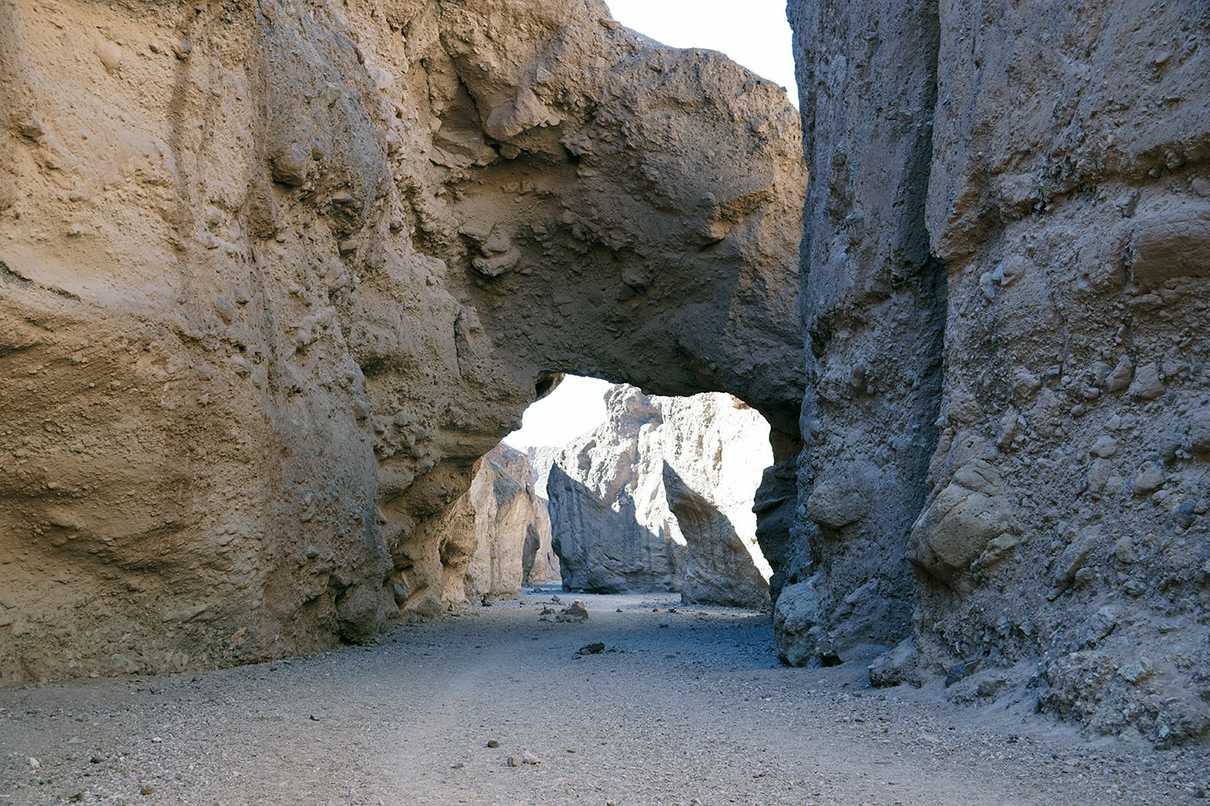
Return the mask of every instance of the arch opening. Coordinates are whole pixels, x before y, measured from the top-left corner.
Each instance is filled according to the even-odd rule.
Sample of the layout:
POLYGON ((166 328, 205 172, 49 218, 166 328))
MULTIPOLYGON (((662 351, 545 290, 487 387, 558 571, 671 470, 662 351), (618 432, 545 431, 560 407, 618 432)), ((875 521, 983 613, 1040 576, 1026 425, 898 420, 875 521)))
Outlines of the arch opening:
POLYGON ((457 548, 441 550, 448 585, 446 606, 488 604, 530 589, 553 589, 580 594, 678 594, 683 603, 768 610, 771 569, 757 541, 754 502, 765 469, 773 465, 770 427, 762 415, 730 394, 710 393, 679 397, 648 396, 635 387, 578 376, 565 376, 549 395, 528 407, 521 426, 477 462, 469 489, 450 509, 458 514, 448 522, 445 539, 457 548))

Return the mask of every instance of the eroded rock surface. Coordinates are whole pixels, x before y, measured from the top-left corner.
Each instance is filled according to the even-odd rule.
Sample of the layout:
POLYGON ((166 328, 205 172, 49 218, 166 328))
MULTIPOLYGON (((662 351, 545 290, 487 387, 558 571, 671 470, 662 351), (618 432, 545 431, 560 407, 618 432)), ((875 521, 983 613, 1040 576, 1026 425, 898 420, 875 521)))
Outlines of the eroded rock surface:
MULTIPOLYGON (((783 464, 796 450, 794 421, 802 386, 795 309, 802 167, 798 122, 782 91, 713 53, 668 49, 619 27, 599 2, 492 0, 215 3, 18 1, 0 4, 0 368, 0 466, 0 678, 4 683, 90 674, 167 671, 256 660, 369 637, 394 613, 440 611, 464 584, 449 531, 475 462, 505 435, 555 372, 580 371, 672 395, 720 388, 740 395, 774 423, 783 464)), ((784 546, 787 497, 774 495, 763 540, 784 546)))
POLYGON ((706 394, 685 398, 650 397, 633 387, 616 385, 606 393, 607 422, 563 450, 552 465, 547 485, 554 539, 565 589, 601 593, 649 591, 681 591, 683 601, 760 608, 769 606, 767 581, 770 571, 757 544, 753 500, 763 469, 772 462, 768 424, 758 413, 727 394, 706 394))
POLYGON ((987 700, 1014 692, 1108 734, 1135 730, 1163 745, 1209 732, 1210 477, 1199 429, 1210 399, 1210 272, 1207 162, 1210 157, 1210 12, 1200 3, 961 2, 912 4, 883 1, 794 0, 791 4, 812 184, 808 199, 803 273, 809 372, 797 531, 780 612, 780 650, 795 663, 818 662, 832 652, 851 659, 896 647, 870 668, 877 685, 944 673, 957 700, 987 700))
MULTIPOLYGON (((469 508, 469 524, 473 531, 473 540, 465 540, 474 550, 464 564, 465 587, 462 600, 474 604, 488 598, 517 595, 524 586, 559 580, 558 561, 551 545, 551 530, 546 500, 536 494, 533 468, 525 454, 502 443, 481 459, 469 489, 454 509, 469 508)), ((458 564, 447 550, 442 562, 451 569, 458 564)), ((455 603, 459 598, 456 594, 446 597, 449 603, 455 603)))

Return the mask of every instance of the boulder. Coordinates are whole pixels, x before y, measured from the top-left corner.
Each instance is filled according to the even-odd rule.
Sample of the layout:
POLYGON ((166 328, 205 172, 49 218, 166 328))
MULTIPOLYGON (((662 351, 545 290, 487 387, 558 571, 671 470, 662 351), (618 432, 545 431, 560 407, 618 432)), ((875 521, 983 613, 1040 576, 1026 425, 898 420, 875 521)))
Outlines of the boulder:
POLYGON ((892 687, 908 683, 919 685, 917 667, 919 652, 912 638, 906 638, 892 649, 878 656, 868 667, 868 676, 871 686, 878 688, 892 687))
POLYGON ((855 472, 847 468, 838 474, 816 481, 807 500, 807 513, 809 518, 817 524, 830 530, 839 530, 862 519, 869 510, 869 489, 864 477, 864 468, 855 472))
POLYGON ((1010 504, 998 471, 986 461, 977 460, 958 469, 952 479, 922 512, 912 530, 909 553, 914 563, 939 579, 948 581, 969 568, 994 539, 1006 536, 1003 546, 1014 529, 1010 504))
POLYGON ((785 585, 776 601, 774 611, 774 629, 779 657, 785 663, 792 666, 803 666, 818 658, 821 653, 821 640, 823 632, 819 602, 814 579, 785 585))

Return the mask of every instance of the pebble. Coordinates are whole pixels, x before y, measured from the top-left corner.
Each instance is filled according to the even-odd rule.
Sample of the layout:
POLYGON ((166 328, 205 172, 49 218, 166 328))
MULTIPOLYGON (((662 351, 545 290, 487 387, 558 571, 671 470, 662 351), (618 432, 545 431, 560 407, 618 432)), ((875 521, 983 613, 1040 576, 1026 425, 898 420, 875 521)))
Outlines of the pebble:
POLYGON ((507 766, 512 767, 520 767, 524 765, 535 766, 542 764, 542 760, 527 750, 519 754, 510 755, 506 762, 507 766))
POLYGON ((588 620, 589 614, 583 602, 578 600, 563 610, 556 616, 556 620, 562 622, 582 622, 588 620))

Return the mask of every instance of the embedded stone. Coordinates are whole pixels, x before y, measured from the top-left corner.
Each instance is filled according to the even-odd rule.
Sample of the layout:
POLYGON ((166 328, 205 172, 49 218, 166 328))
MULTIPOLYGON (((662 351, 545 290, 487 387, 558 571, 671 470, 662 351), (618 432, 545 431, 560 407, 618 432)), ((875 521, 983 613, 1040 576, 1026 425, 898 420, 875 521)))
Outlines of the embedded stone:
POLYGON ((1126 390, 1130 385, 1135 372, 1134 362, 1127 356, 1122 356, 1105 380, 1105 390, 1112 392, 1118 392, 1126 390))
POLYGON ((1162 467, 1157 464, 1150 464, 1143 466, 1133 480, 1133 488, 1136 496, 1147 496, 1155 492, 1164 484, 1165 476, 1162 467))
POLYGON ((974 460, 956 470, 951 481, 923 511, 913 526, 909 540, 909 557, 919 566, 941 580, 950 580, 970 567, 992 540, 1003 534, 1015 531, 1012 519, 1012 507, 1004 493, 1003 483, 996 468, 985 460, 974 460))
POLYGON ((850 474, 822 480, 816 483, 807 501, 808 516, 819 525, 834 529, 838 529, 858 521, 865 516, 869 508, 868 494, 857 478, 850 474))
POLYGON ((1156 363, 1149 363, 1139 367, 1129 388, 1128 393, 1131 397, 1137 400, 1153 400, 1160 397, 1164 392, 1164 386, 1159 367, 1156 363))

